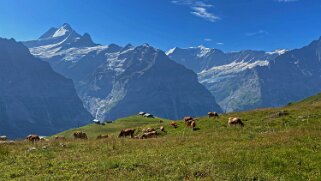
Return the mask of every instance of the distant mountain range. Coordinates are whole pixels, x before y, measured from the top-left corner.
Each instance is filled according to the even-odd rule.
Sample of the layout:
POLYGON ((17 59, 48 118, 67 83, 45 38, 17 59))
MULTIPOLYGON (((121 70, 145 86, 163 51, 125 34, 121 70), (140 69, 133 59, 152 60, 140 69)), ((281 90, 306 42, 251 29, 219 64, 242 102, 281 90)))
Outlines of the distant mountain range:
POLYGON ((38 59, 31 55, 28 49, 21 43, 17 43, 14 39, 9 40, 0 38, 0 127, 0 134, 6 135, 12 138, 23 137, 30 134, 50 135, 68 129, 73 128, 87 124, 92 120, 92 117, 84 107, 75 90, 72 81, 53 71, 49 64, 38 59))
POLYGON ((275 58, 275 60, 270 62, 269 67, 258 67, 257 70, 261 85, 262 95, 262 105, 272 106, 276 106, 288 104, 290 102, 297 101, 315 94, 321 92, 321 38, 314 41, 308 45, 302 48, 289 51, 275 58))
POLYGON ((58 28, 51 28, 37 40, 24 42, 33 55, 45 61, 49 62, 55 71, 73 80, 77 91, 85 106, 97 119, 104 120, 114 119, 138 113, 140 111, 149 112, 158 116, 174 119, 180 119, 184 116, 189 115, 196 116, 205 115, 209 111, 222 111, 209 91, 202 85, 198 81, 197 76, 193 71, 189 70, 169 59, 165 53, 146 44, 135 47, 129 44, 123 47, 113 44, 106 46, 95 44, 91 39, 89 34, 80 35, 67 24, 65 24, 58 28))
POLYGON ((257 76, 256 67, 267 67, 270 61, 274 60, 279 55, 286 52, 285 50, 279 50, 275 52, 269 52, 248 50, 239 52, 225 53, 222 50, 207 48, 203 46, 193 47, 184 49, 178 48, 174 48, 168 51, 167 54, 170 58, 192 70, 198 74, 199 82, 203 84, 216 98, 216 99, 223 110, 229 112, 234 111, 238 111, 255 108, 261 106, 261 94, 260 77, 257 76))
POLYGON ((226 112, 247 110, 262 107, 270 107, 281 106, 313 95, 321 91, 321 58, 321 39, 313 42, 309 45, 300 49, 288 51, 286 50, 277 50, 273 52, 255 51, 249 50, 229 53, 225 53, 219 50, 207 48, 203 46, 188 48, 184 49, 178 48, 173 48, 166 53, 173 60, 191 69, 198 74, 199 82, 203 84, 215 97, 221 107, 226 112))
POLYGON ((89 123, 94 117, 100 120, 111 120, 135 114, 141 111, 148 112, 161 117, 173 119, 180 119, 186 115, 197 116, 206 115, 208 111, 224 112, 246 110, 262 107, 279 106, 311 96, 321 91, 321 38, 302 48, 293 50, 277 50, 273 52, 257 51, 250 50, 226 53, 220 50, 208 48, 202 46, 183 49, 179 48, 173 48, 166 53, 147 44, 135 46, 129 44, 123 47, 115 44, 106 45, 100 45, 93 42, 89 34, 80 35, 67 24, 63 24, 61 27, 48 29, 39 39, 18 43, 13 40, 0 39, 0 115, 0 133, 15 137, 20 137, 30 133, 34 133, 47 135, 89 123))

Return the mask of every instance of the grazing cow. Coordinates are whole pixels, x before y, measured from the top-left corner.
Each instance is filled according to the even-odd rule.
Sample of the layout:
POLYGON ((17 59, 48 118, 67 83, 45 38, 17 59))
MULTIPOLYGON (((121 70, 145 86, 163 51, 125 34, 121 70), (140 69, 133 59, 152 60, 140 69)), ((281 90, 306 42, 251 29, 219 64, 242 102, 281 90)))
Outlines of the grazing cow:
POLYGON ((87 134, 85 132, 79 131, 77 131, 73 133, 74 139, 88 139, 87 134))
POLYGON ((190 127, 192 122, 196 120, 192 117, 190 116, 187 117, 184 117, 184 121, 186 125, 186 126, 190 127))
POLYGON ((165 121, 161 120, 158 122, 162 123, 165 121))
POLYGON ((215 117, 219 117, 218 113, 214 112, 208 112, 208 117, 210 118, 215 117))
POLYGON ((148 129, 143 129, 142 132, 145 133, 152 132, 153 131, 157 131, 153 128, 146 128, 148 129))
POLYGON ((157 138, 157 132, 156 131, 152 131, 152 132, 145 133, 142 135, 142 139, 147 138, 157 138))
POLYGON ((190 121, 186 121, 185 123, 187 127, 190 127, 192 122, 194 121, 188 120, 190 121))
POLYGON ((134 136, 133 139, 142 139, 142 137, 138 136, 134 136))
POLYGON ((243 127, 244 125, 244 124, 241 120, 240 118, 234 117, 235 118, 230 117, 228 121, 229 126, 234 125, 239 125, 243 127))
POLYGON ((159 128, 161 132, 163 132, 167 134, 167 131, 166 131, 164 126, 160 126, 160 128, 159 128))
POLYGON ((0 141, 6 141, 7 140, 7 136, 0 136, 0 141))
POLYGON ((165 132, 166 132, 164 126, 160 126, 160 131, 165 132))
POLYGON ((133 138, 135 130, 136 129, 124 129, 126 130, 121 130, 121 131, 118 137, 121 138, 119 137, 124 137, 131 136, 129 137, 133 138))
POLYGON ((194 119, 194 118, 190 116, 186 116, 188 117, 184 117, 184 121, 186 122, 195 120, 194 119))
POLYGON ((173 121, 169 124, 175 128, 178 128, 178 124, 177 126, 176 122, 173 121))
POLYGON ((196 126, 196 122, 194 121, 192 121, 191 124, 192 130, 194 131, 196 126))
POLYGON ((60 140, 65 141, 67 139, 63 136, 55 136, 54 139, 56 140, 60 140))
POLYGON ((98 135, 96 139, 105 139, 109 137, 108 134, 103 135, 101 134, 99 135, 98 135))
POLYGON ((40 137, 39 136, 34 134, 31 134, 26 137, 26 138, 29 142, 33 142, 40 141, 40 137))

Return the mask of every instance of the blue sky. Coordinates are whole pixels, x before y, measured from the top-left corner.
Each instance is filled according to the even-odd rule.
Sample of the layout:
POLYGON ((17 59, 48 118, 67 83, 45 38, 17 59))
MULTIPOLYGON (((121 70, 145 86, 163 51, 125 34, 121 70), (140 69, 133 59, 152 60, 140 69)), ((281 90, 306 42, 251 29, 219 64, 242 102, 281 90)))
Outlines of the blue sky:
POLYGON ((115 43, 121 45, 129 43, 136 45, 147 43, 164 50, 174 47, 187 47, 203 45, 228 51, 234 51, 247 49, 264 50, 272 50, 280 48, 292 49, 301 47, 321 36, 321 1, 317 0, 0 0, 0 37, 13 38, 20 41, 25 40, 36 39, 51 27, 57 27, 67 22, 78 32, 82 34, 88 32, 95 42, 102 44, 115 43))

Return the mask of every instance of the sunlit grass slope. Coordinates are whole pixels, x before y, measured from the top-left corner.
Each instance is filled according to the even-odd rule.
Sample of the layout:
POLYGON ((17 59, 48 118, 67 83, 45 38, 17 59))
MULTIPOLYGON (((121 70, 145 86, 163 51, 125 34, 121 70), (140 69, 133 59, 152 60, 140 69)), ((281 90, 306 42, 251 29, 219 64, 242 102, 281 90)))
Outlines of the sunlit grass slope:
POLYGON ((186 127, 182 121, 177 121, 179 127, 175 129, 169 125, 170 120, 164 120, 163 124, 158 121, 162 118, 143 118, 139 116, 134 116, 120 119, 111 124, 101 125, 89 125, 78 129, 66 131, 60 134, 70 138, 66 141, 54 141, 38 143, 34 145, 23 141, 12 145, 0 145, 0 180, 8 180, 12 179, 21 180, 292 180, 321 180, 321 94, 298 103, 294 103, 286 107, 270 109, 262 109, 223 115, 218 118, 209 118, 205 116, 197 119, 197 126, 198 130, 194 131, 186 127), (119 131, 125 128, 134 128, 138 130, 149 127, 157 127, 164 125, 168 133, 152 139, 143 139, 117 138, 119 131), (226 120, 231 116, 238 116, 244 121, 245 127, 243 128, 237 126, 229 127, 226 120), (76 141, 71 138, 72 133, 77 130, 81 130, 87 133, 90 138, 86 141, 76 141), (110 138, 96 141, 95 137, 100 134, 109 134, 110 138), (34 151, 26 151, 31 147, 37 147, 34 151))

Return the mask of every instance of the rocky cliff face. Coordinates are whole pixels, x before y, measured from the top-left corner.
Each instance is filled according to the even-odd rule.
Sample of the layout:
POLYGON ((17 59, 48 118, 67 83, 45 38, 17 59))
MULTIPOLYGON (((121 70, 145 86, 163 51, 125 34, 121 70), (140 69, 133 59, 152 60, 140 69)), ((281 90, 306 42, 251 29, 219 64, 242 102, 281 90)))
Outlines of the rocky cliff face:
POLYGON ((53 34, 60 34, 56 30, 63 29, 70 29, 64 32, 76 32, 70 28, 63 28, 64 26, 59 28, 54 28, 46 33, 38 40, 30 41, 25 43, 29 48, 31 53, 45 61, 48 61, 56 71, 69 78, 73 79, 78 93, 88 110, 97 118, 101 120, 109 119, 113 119, 134 114, 140 111, 149 112, 158 116, 173 119, 180 119, 184 116, 189 115, 197 116, 207 114, 208 111, 221 111, 220 107, 216 104, 215 99, 202 85, 198 83, 196 74, 180 65, 170 60, 165 53, 146 44, 136 47, 129 45, 122 47, 112 44, 108 46, 104 46, 93 44, 88 45, 70 44, 66 47, 64 42, 73 42, 84 37, 79 35, 76 37, 69 36, 68 33, 63 34, 60 42, 56 42, 57 37, 53 34))
POLYGON ((54 72, 51 68, 48 63, 42 61, 32 56, 29 51, 22 43, 18 43, 13 40, 0 39, 0 128, 0 133, 12 137, 23 137, 31 133, 43 135, 49 135, 71 128, 87 124, 92 118, 90 114, 85 110, 81 101, 77 95, 72 81, 54 72))

